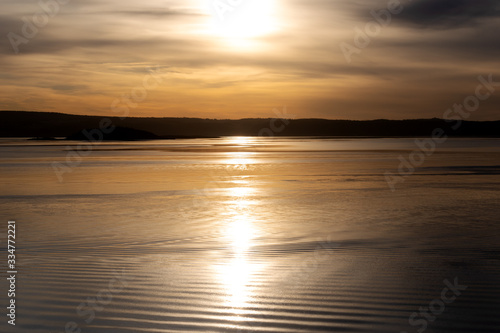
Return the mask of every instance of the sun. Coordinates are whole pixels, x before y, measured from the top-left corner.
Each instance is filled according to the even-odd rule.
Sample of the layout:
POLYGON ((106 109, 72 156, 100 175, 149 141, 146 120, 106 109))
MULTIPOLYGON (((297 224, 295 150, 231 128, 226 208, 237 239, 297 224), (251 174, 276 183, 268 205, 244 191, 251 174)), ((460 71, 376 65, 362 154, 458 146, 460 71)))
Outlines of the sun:
POLYGON ((275 5, 273 0, 209 0, 208 4, 211 15, 211 34, 229 39, 248 39, 263 36, 271 33, 276 29, 275 22, 273 18, 273 13, 275 5))

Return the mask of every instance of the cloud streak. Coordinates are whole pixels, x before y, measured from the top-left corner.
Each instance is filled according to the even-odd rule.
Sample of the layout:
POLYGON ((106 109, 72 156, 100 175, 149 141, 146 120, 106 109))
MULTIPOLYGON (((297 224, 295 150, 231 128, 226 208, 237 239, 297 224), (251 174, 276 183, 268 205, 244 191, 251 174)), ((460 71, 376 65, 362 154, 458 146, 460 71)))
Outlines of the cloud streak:
POLYGON ((467 0, 419 0, 413 2, 407 6, 405 11, 395 19, 400 22, 410 24, 417 27, 436 29, 452 29, 467 26, 478 26, 486 19, 500 17, 500 5, 498 1, 494 0, 483 0, 479 1, 467 0))

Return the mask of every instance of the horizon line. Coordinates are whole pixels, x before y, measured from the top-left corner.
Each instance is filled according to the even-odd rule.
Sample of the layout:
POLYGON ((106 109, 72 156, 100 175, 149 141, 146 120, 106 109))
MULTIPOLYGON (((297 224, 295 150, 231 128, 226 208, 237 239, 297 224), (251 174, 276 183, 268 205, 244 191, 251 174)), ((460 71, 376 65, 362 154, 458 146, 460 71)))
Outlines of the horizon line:
MULTIPOLYGON (((166 116, 162 117, 156 116, 128 116, 120 120, 148 118, 159 119, 191 119, 212 120, 221 121, 230 120, 234 121, 243 120, 265 120, 274 119, 299 120, 314 120, 337 121, 351 121, 355 122, 370 121, 405 121, 428 120, 437 120, 446 121, 446 119, 436 117, 428 118, 412 118, 392 119, 384 118, 362 119, 345 119, 313 118, 278 118, 274 117, 264 118, 257 117, 243 118, 209 118, 197 117, 175 116, 166 116)), ((71 116, 90 117, 113 118, 120 118, 120 116, 114 115, 111 116, 107 115, 103 115, 79 114, 67 113, 52 111, 23 110, 22 110, 0 110, 0 112, 8 112, 31 113, 38 113, 55 114, 71 116)), ((499 122, 500 119, 496 120, 461 120, 468 122, 499 122)))

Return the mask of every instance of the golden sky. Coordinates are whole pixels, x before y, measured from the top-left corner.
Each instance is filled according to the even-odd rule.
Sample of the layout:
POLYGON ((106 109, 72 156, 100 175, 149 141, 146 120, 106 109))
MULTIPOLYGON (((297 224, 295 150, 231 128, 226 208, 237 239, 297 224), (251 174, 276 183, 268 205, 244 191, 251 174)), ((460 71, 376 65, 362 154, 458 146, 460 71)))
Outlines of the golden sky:
MULTIPOLYGON (((373 0, 152 0, 2 0, 0 20, 0 109, 51 111, 77 114, 112 115, 123 104, 129 103, 130 116, 226 118, 274 117, 273 109, 287 107, 288 112, 299 118, 360 119, 388 118, 393 119, 442 117, 445 110, 472 94, 478 84, 477 76, 493 74, 494 81, 500 81, 499 1, 445 0, 381 1, 373 0)), ((469 119, 476 120, 499 120, 500 93, 496 92, 469 119)))

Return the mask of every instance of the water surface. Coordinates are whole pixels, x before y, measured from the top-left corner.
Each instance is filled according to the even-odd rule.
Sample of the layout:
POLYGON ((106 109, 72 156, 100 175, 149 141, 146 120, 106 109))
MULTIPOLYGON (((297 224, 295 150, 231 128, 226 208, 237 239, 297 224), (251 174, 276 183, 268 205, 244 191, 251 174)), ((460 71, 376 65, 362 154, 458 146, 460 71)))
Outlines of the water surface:
MULTIPOLYGON (((500 226, 499 222, 500 139, 448 139, 392 192, 383 173, 397 173, 399 156, 407 157, 416 147, 413 139, 297 138, 229 138, 140 142, 110 142, 99 144, 59 181, 52 167, 52 162, 63 162, 79 142, 38 142, 15 139, 0 140, 0 209, 3 221, 16 219, 18 230, 18 318, 15 330, 2 323, 2 332, 64 332, 68 322, 84 332, 415 332, 425 324, 411 325, 408 317, 440 296, 447 279, 468 287, 427 324, 425 332, 500 332, 500 226)), ((2 230, 2 249, 6 237, 2 230)))

